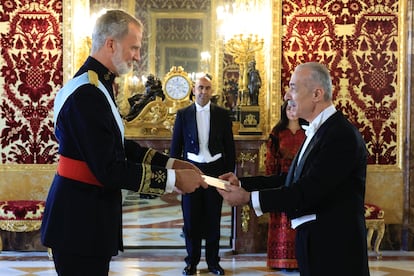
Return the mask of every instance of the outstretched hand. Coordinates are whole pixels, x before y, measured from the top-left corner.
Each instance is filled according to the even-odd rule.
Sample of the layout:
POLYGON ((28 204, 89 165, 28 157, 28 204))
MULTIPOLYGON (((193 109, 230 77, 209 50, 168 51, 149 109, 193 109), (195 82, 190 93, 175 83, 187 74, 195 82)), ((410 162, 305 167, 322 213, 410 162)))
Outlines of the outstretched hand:
POLYGON ((250 192, 248 192, 244 189, 241 187, 233 185, 226 185, 226 190, 218 189, 217 190, 219 194, 223 197, 223 199, 228 205, 233 206, 240 206, 248 204, 250 200, 250 192))
POLYGON ((231 185, 227 185, 225 190, 219 189, 217 189, 218 193, 222 196, 224 201, 231 206, 241 206, 247 204, 250 200, 250 192, 248 192, 240 186, 238 177, 237 176, 230 172, 219 176, 219 178, 225 180, 229 181, 231 185))
POLYGON ((231 185, 238 186, 239 186, 239 180, 236 175, 233 174, 235 173, 229 172, 219 176, 218 178, 229 181, 231 185))
POLYGON ((176 180, 175 187, 179 190, 175 190, 180 193, 190 193, 194 192, 197 188, 202 187, 207 189, 208 185, 202 177, 200 173, 192 169, 177 169, 176 171, 175 169, 176 176, 176 180))

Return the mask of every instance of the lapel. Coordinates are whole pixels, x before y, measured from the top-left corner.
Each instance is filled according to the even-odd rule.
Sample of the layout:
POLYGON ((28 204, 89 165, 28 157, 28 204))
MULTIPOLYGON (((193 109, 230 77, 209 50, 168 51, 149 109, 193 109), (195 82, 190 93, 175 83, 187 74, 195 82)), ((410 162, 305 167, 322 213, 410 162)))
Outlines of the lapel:
POLYGON ((319 140, 317 137, 318 130, 312 138, 312 139, 308 145, 299 163, 298 162, 299 154, 302 150, 303 144, 302 142, 302 145, 298 151, 289 169, 287 177, 286 176, 285 186, 290 186, 298 180, 300 176, 307 157, 319 140))
POLYGON ((289 170, 288 175, 286 179, 285 186, 289 186, 297 181, 300 177, 305 164, 309 156, 315 147, 323 138, 326 131, 330 126, 341 114, 338 110, 337 112, 327 119, 327 121, 323 123, 313 136, 304 153, 299 163, 298 162, 298 157, 301 150, 303 146, 303 144, 296 155, 289 170))
POLYGON ((210 116, 209 127, 210 125, 209 134, 209 147, 210 145, 210 141, 212 141, 212 134, 214 133, 215 129, 214 125, 219 123, 220 121, 220 119, 215 117, 216 112, 213 111, 215 111, 215 107, 211 102, 210 104, 210 116), (212 124, 212 122, 215 122, 215 124, 212 124))
MULTIPOLYGON (((294 172, 293 183, 297 181, 299 178, 302 172, 303 167, 310 152, 312 152, 312 151, 314 147, 320 140, 321 135, 318 134, 318 132, 322 129, 319 129, 312 138, 307 147, 301 159, 298 164, 297 164, 294 172)), ((296 161, 297 163, 297 159, 296 157, 296 161)), ((298 153, 297 157, 299 155, 298 153)))
POLYGON ((197 125, 196 112, 196 108, 195 104, 192 104, 189 108, 186 117, 186 121, 185 121, 188 125, 186 126, 189 132, 191 132, 187 134, 198 143, 198 132, 197 125))
POLYGON ((298 151, 298 152, 292 162, 287 175, 285 182, 285 186, 290 186, 293 182, 294 184, 294 175, 299 154, 303 146, 303 142, 302 145, 298 151))

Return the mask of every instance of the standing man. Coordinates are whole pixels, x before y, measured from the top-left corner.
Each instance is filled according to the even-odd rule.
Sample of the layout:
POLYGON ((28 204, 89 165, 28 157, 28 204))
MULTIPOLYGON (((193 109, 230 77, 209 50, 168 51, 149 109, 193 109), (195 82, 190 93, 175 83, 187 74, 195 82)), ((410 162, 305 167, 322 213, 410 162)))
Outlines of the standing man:
MULTIPOLYGON (((226 172, 235 170, 235 149, 232 131, 232 123, 227 110, 211 103, 212 92, 211 76, 207 74, 197 80, 193 89, 193 93, 195 97, 195 103, 177 112, 170 151, 171 157, 182 158, 194 164, 207 175, 216 177, 226 172)), ((184 220, 184 225, 183 229, 188 257, 184 258, 187 265, 183 271, 183 275, 193 275, 197 273, 197 266, 200 260, 201 252, 202 238, 206 238, 205 250, 207 266, 210 272, 219 275, 224 275, 224 270, 219 264, 219 247, 222 198, 213 186, 206 189, 197 189, 193 193, 189 193, 182 196, 182 208, 184 220)))
POLYGON ((238 178, 230 172, 220 177, 231 182, 230 191, 219 190, 226 202, 233 206, 252 203, 257 215, 263 212, 282 211, 287 213, 296 231, 296 255, 301 276, 323 276, 327 275, 344 276, 369 276, 364 209, 365 185, 367 161, 367 153, 365 143, 357 129, 345 118, 341 112, 336 110, 332 102, 332 82, 327 68, 321 64, 314 62, 298 65, 290 79, 290 87, 285 96, 296 116, 311 122, 306 134, 307 138, 292 163, 285 181, 281 176, 261 176, 242 178, 240 188, 238 178))
POLYGON ((115 77, 130 71, 134 62, 139 62, 143 27, 137 19, 120 10, 109 10, 97 20, 92 36, 92 46, 91 55, 72 79, 56 95, 54 110, 55 134, 59 144, 59 161, 57 171, 48 194, 41 230, 41 239, 43 244, 52 249, 55 268, 59 275, 108 275, 111 256, 118 255, 118 250, 123 250, 122 235, 122 219, 121 188, 143 193, 160 195, 177 189, 183 192, 192 192, 201 185, 207 187, 201 176, 199 169, 190 163, 170 158, 151 149, 142 147, 133 141, 124 139, 123 123, 115 103, 113 87, 115 77))

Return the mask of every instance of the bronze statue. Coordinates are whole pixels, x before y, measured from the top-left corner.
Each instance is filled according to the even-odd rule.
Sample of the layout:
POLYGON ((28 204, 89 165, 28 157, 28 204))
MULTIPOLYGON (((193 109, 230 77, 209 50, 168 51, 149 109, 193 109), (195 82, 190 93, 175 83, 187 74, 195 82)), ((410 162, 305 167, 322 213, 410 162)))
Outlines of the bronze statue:
POLYGON ((261 82, 261 78, 258 70, 255 67, 256 63, 254 60, 249 63, 249 67, 247 75, 248 79, 248 87, 249 91, 250 105, 258 105, 258 101, 259 91, 262 83, 261 82))
POLYGON ((155 78, 153 74, 150 74, 147 78, 145 85, 145 91, 144 95, 138 94, 131 96, 128 100, 131 107, 129 112, 124 118, 128 121, 132 120, 140 114, 143 109, 149 102, 154 101, 157 97, 161 97, 163 101, 165 98, 162 88, 162 84, 159 78, 155 78))

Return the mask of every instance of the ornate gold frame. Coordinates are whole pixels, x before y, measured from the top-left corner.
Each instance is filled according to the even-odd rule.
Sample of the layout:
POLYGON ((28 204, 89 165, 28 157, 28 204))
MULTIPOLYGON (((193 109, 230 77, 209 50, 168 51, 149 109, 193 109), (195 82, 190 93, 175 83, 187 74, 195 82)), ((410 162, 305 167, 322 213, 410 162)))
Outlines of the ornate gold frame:
POLYGON ((263 104, 266 108, 262 110, 268 110, 267 114, 264 114, 264 119, 263 121, 267 123, 263 129, 266 134, 270 133, 271 129, 278 121, 280 117, 280 106, 283 104, 280 96, 281 90, 281 57, 282 25, 282 13, 277 11, 282 11, 282 1, 278 0, 272 0, 272 37, 270 47, 271 51, 265 52, 264 59, 270 61, 265 65, 264 70, 269 73, 266 76, 265 82, 269 83, 266 93, 266 97, 263 104))
MULTIPOLYGON (((149 10, 149 15, 150 19, 148 28, 150 33, 149 45, 157 45, 157 47, 164 48, 168 46, 180 46, 178 45, 163 43, 159 44, 156 40, 157 27, 156 23, 158 19, 175 19, 179 18, 192 19, 198 19, 202 20, 206 24, 203 24, 203 34, 209 34, 209 28, 207 22, 209 22, 208 14, 201 12, 184 12, 186 11, 178 12, 175 11, 171 12, 162 12, 153 10, 149 10)), ((155 47, 148 47, 148 58, 149 72, 153 73, 157 73, 155 63, 155 47)), ((207 36, 208 39, 204 39, 201 47, 196 44, 186 44, 185 47, 195 48, 199 49, 200 52, 206 49, 210 49, 210 44, 207 42, 211 40, 210 35, 207 36)), ((165 58, 162 53, 161 60, 160 68, 165 68, 165 58)), ((185 67, 184 70, 188 70, 185 67)), ((160 78, 163 76, 159 76, 160 78)))

